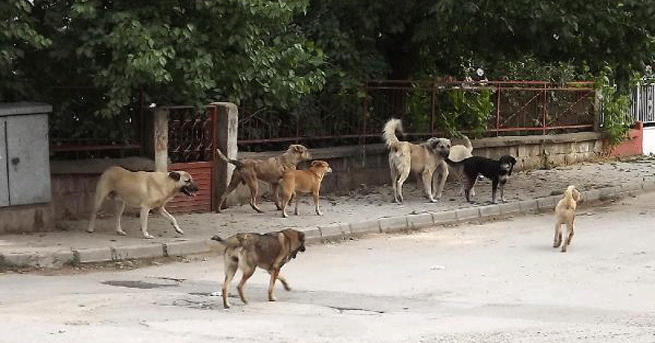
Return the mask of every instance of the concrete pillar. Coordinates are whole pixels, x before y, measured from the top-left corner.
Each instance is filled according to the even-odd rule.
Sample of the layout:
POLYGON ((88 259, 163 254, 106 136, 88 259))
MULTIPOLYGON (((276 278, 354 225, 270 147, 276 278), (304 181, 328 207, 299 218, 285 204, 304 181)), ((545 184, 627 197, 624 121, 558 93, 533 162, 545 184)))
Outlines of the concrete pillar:
POLYGON ((161 171, 166 172, 168 168, 168 109, 156 108, 154 115, 154 147, 155 167, 155 171, 161 171))
MULTIPOLYGON (((238 110, 236 104, 225 102, 216 102, 209 105, 215 107, 216 113, 216 120, 214 129, 216 133, 216 147, 220 149, 229 159, 237 159, 238 110)), ((214 162, 214 192, 212 195, 212 211, 218 210, 218 199, 226 189, 233 172, 234 166, 225 162, 216 156, 214 162)))

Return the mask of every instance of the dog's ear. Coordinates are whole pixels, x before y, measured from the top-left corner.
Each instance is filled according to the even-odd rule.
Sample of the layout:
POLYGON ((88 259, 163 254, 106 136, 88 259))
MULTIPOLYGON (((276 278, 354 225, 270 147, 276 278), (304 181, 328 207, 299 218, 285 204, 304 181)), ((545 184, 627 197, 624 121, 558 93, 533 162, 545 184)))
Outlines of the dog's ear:
POLYGON ((172 179, 177 182, 180 180, 181 176, 182 175, 178 172, 176 172, 172 171, 174 172, 169 172, 168 176, 172 179))

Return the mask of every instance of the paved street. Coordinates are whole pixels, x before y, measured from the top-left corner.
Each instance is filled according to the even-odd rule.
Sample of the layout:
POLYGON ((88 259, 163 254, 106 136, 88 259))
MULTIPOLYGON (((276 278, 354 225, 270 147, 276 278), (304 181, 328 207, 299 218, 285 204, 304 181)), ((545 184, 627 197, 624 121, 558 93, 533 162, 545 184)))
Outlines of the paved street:
POLYGON ((312 245, 286 266, 283 272, 294 289, 287 293, 278 284, 276 304, 265 301, 267 274, 259 270, 245 288, 250 305, 243 306, 237 297, 232 297, 233 309, 223 310, 218 297, 211 294, 219 290, 222 277, 222 261, 216 256, 199 257, 189 261, 158 265, 126 271, 105 271, 70 275, 0 274, 0 321, 2 325, 2 342, 302 342, 655 342, 655 234, 652 224, 655 219, 655 192, 621 200, 613 205, 583 208, 578 212, 576 236, 567 254, 552 248, 552 213, 511 218, 505 221, 444 227, 407 234, 375 235, 338 244, 312 245))

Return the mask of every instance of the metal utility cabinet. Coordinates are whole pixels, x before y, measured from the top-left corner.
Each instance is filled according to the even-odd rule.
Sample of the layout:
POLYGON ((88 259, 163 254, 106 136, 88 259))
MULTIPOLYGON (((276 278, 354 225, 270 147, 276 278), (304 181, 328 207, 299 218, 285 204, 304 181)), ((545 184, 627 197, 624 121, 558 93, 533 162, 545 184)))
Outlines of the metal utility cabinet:
POLYGON ((42 103, 0 103, 0 207, 44 203, 51 202, 51 189, 49 155, 48 124, 48 115, 52 110, 52 106, 42 103))

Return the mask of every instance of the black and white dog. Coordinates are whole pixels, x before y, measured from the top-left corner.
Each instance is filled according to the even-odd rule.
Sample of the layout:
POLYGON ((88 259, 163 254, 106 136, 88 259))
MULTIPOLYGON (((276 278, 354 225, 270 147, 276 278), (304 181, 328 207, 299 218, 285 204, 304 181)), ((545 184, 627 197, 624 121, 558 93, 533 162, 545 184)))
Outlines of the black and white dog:
POLYGON ((459 169, 464 178, 463 187, 465 197, 468 202, 471 202, 470 197, 470 193, 476 182, 479 175, 486 177, 492 181, 492 203, 496 203, 496 191, 500 184, 500 196, 501 202, 505 202, 504 197, 504 186, 512 172, 513 168, 517 161, 512 155, 505 155, 496 160, 480 156, 471 156, 456 163, 448 158, 444 160, 454 169, 459 169))

